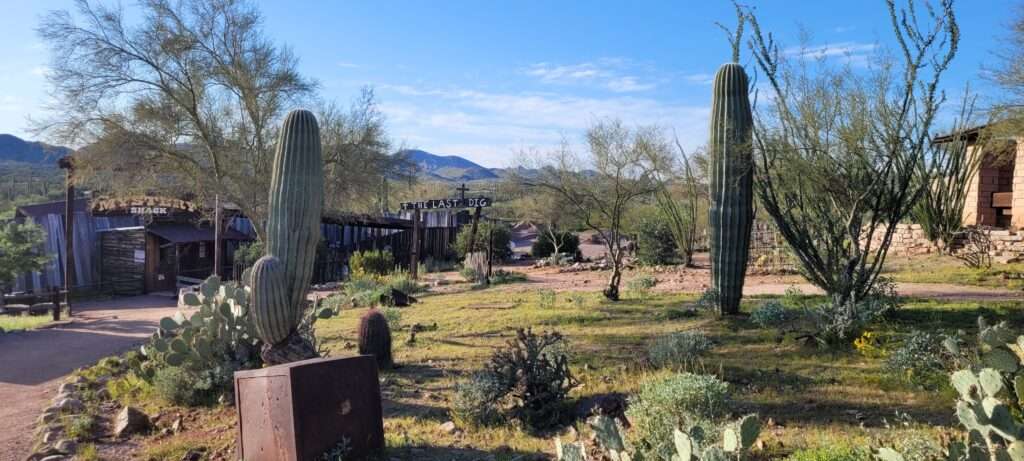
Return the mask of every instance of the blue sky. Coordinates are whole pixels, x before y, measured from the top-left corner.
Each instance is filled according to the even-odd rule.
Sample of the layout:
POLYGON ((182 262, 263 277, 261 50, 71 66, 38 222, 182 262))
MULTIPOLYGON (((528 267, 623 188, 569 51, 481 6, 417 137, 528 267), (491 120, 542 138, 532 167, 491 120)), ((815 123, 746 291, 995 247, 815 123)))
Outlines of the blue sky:
MULTIPOLYGON (((260 1, 266 33, 276 41, 290 46, 300 58, 300 70, 320 82, 325 97, 348 103, 364 85, 375 88, 391 134, 398 144, 444 154, 457 154, 491 167, 514 165, 516 153, 526 148, 548 148, 564 138, 578 142, 588 124, 601 117, 618 117, 630 124, 656 124, 677 134, 688 149, 705 143, 712 74, 730 55, 729 45, 714 21, 734 22, 732 4, 724 0, 628 1, 294 1, 260 1)), ((883 0, 842 0, 820 1, 752 0, 764 29, 774 31, 784 46, 799 46, 800 29, 810 32, 812 48, 833 58, 865 61, 876 46, 889 46, 893 41, 883 0)), ((29 138, 27 116, 39 116, 47 98, 47 50, 32 30, 47 10, 72 8, 70 0, 5 2, 0 27, 4 32, 4 58, 0 63, 0 132, 29 138)), ((992 67, 1016 7, 1011 1, 959 0, 956 8, 963 36, 959 54, 943 85, 955 96, 968 81, 988 102, 998 94, 981 76, 984 65, 992 67)), ((752 65, 745 51, 743 64, 752 65)))

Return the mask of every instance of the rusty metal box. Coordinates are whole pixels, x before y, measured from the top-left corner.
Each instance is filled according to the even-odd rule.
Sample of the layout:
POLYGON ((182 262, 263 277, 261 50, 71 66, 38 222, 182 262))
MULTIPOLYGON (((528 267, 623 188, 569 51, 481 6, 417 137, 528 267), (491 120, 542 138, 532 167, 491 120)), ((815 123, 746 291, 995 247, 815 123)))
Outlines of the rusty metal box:
POLYGON ((384 447, 381 397, 376 360, 370 355, 351 357, 312 359, 255 370, 239 371, 234 374, 236 407, 238 414, 238 456, 245 461, 297 461, 318 460, 323 453, 333 448, 344 438, 348 438, 351 450, 347 455, 357 460, 384 447))

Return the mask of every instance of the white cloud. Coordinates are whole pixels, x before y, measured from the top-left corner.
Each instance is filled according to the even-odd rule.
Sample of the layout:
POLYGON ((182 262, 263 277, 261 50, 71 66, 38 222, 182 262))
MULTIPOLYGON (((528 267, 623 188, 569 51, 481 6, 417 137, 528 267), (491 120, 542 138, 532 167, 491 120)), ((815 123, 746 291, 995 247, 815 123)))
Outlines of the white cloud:
POLYGON ((493 92, 463 89, 441 89, 380 85, 384 102, 380 107, 388 118, 392 133, 411 147, 423 148, 430 151, 463 155, 486 166, 509 166, 514 163, 513 154, 529 147, 544 149, 555 147, 563 138, 579 143, 586 128, 597 119, 615 117, 631 125, 656 125, 665 129, 668 136, 675 130, 685 148, 690 149, 705 143, 709 111, 707 107, 667 102, 660 99, 639 97, 622 94, 601 98, 537 92, 493 92), (386 91, 392 91, 405 97, 387 97, 386 91))
POLYGON ((866 63, 868 58, 876 49, 879 45, 875 44, 852 42, 837 42, 820 45, 788 47, 784 51, 784 55, 807 59, 819 59, 844 58, 855 64, 862 64, 866 63))
POLYGON ((339 61, 335 64, 339 67, 353 69, 360 68, 361 66, 357 64, 351 62, 345 61, 339 61))
POLYGON ((692 74, 686 75, 682 78, 686 81, 690 83, 705 85, 709 85, 713 83, 714 75, 707 73, 696 73, 692 74))
POLYGON ((31 69, 31 74, 35 76, 44 77, 49 75, 51 71, 50 67, 44 66, 36 66, 31 69))
POLYGON ((635 67, 630 61, 623 58, 602 58, 597 61, 566 65, 556 65, 544 62, 534 64, 526 68, 523 73, 547 84, 574 85, 585 85, 603 88, 617 93, 647 91, 653 89, 658 85, 652 81, 643 81, 639 76, 631 75, 629 71, 635 67))

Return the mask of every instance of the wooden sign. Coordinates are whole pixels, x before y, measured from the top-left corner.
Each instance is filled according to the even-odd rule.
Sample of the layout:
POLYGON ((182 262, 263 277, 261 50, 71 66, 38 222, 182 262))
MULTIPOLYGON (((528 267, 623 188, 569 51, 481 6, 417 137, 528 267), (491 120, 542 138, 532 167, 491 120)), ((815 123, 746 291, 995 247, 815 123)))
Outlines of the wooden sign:
POLYGON ((445 209, 470 208, 483 208, 492 206, 492 201, 489 197, 479 197, 456 198, 440 199, 435 199, 412 202, 405 202, 401 203, 401 210, 407 210, 445 209))

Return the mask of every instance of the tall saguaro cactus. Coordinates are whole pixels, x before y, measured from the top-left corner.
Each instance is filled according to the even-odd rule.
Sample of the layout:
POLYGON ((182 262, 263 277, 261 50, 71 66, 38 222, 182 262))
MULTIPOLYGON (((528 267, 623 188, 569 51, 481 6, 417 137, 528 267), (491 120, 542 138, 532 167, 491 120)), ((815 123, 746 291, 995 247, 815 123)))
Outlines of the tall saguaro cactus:
POLYGON ((319 356, 312 344, 296 332, 307 304, 306 295, 311 280, 316 249, 320 236, 320 223, 323 200, 323 172, 320 135, 316 118, 310 111, 294 110, 287 115, 282 126, 275 155, 269 194, 269 214, 265 234, 266 254, 252 266, 249 282, 251 290, 251 311, 258 336, 264 341, 262 356, 265 362, 272 365, 319 356))
POLYGON ((749 254, 749 247, 753 216, 753 187, 752 134, 753 122, 748 93, 748 78, 742 66, 737 63, 726 63, 717 71, 714 82, 709 144, 711 161, 710 197, 711 201, 709 228, 713 286, 718 294, 718 306, 721 314, 738 314, 749 254))

